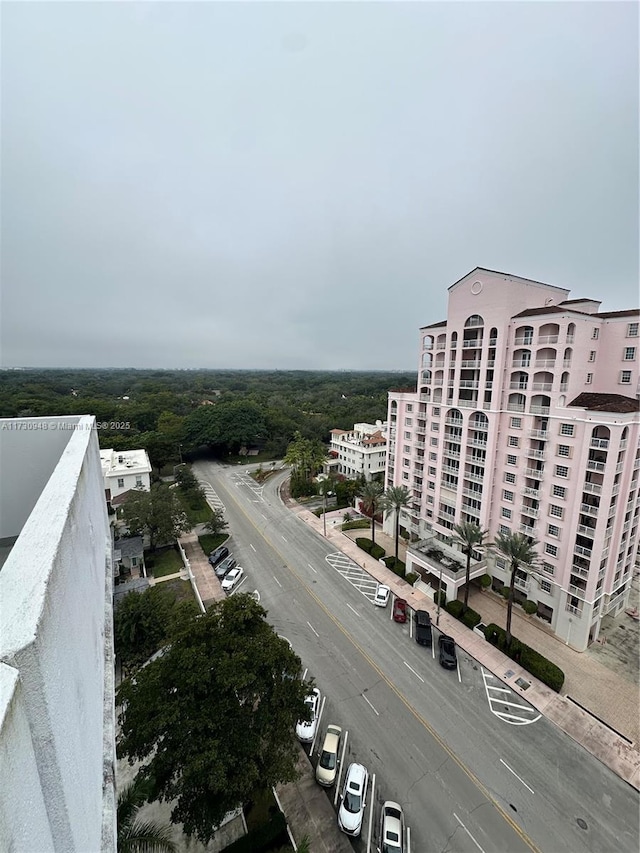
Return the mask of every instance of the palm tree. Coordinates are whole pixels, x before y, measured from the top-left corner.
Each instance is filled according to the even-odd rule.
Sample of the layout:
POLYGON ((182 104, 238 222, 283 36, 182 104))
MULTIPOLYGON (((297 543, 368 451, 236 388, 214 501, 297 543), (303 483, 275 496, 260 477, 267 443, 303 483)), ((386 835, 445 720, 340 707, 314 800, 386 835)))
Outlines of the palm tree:
POLYGON ((463 607, 463 614, 468 608, 468 601, 470 582, 470 574, 472 554, 474 550, 478 550, 484 547, 484 538, 488 535, 488 531, 483 531, 475 522, 464 522, 454 526, 453 530, 455 534, 454 540, 462 545, 462 550, 466 557, 465 589, 463 607))
POLYGON ((398 487, 392 487, 388 488, 384 497, 383 504, 387 517, 395 511, 395 556, 396 564, 398 561, 399 539, 399 529, 400 511, 410 503, 411 499, 411 493, 403 486, 398 487))
POLYGON ((375 515, 382 505, 383 494, 383 485, 378 481, 372 480, 365 483, 362 487, 359 492, 365 512, 371 514, 371 541, 375 543, 375 515))
POLYGON ((512 642, 511 630, 511 624, 516 572, 521 565, 534 566, 537 560, 537 555, 534 550, 537 542, 524 534, 508 532, 503 534, 496 534, 494 546, 510 561, 511 573, 509 592, 507 603, 506 637, 507 649, 512 642))
POLYGON ((177 853, 177 847, 170 838, 172 829, 170 825, 162 825, 154 821, 142 821, 137 818, 137 814, 148 797, 149 787, 148 781, 137 778, 119 793, 117 807, 117 853, 177 853))

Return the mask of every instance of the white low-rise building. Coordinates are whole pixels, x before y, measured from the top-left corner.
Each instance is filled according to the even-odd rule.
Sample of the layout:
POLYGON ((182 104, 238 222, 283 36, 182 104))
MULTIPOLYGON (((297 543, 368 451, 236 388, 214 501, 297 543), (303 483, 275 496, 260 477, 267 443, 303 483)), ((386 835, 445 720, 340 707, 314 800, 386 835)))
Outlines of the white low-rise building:
POLYGON ((105 496, 108 502, 129 490, 137 489, 150 490, 152 469, 147 452, 143 449, 116 451, 112 449, 101 449, 100 454, 104 483, 105 496))
POLYGON ((65 417, 0 420, 0 710, 0 850, 21 853, 65 851, 69 853, 116 853, 114 672, 112 602, 112 549, 95 421, 91 415, 65 417))
POLYGON ((377 420, 375 424, 361 423, 355 424, 352 430, 331 429, 330 457, 325 464, 325 472, 343 475, 351 479, 362 475, 368 481, 384 477, 387 454, 387 424, 377 420))

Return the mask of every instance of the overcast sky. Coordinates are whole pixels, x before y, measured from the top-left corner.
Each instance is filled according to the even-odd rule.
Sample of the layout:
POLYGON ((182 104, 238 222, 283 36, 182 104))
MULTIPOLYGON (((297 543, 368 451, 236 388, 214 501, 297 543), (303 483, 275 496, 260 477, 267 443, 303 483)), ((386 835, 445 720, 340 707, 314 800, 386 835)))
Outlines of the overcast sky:
POLYGON ((638 299, 638 7, 635 3, 547 2, 321 3, 2 3, 2 279, 2 366, 413 369, 418 363, 418 326, 446 318, 447 287, 478 265, 572 289, 571 296, 601 298, 603 311, 637 306, 638 299))

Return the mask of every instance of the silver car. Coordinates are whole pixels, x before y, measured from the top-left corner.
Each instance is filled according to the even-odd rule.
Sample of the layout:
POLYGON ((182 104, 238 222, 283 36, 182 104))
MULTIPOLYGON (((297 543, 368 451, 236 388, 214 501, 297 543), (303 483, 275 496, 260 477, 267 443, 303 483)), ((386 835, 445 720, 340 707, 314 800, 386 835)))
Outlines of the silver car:
POLYGON ((334 784, 336 776, 338 761, 338 754, 342 732, 341 727, 334 725, 328 725, 327 730, 316 770, 316 779, 319 784, 329 788, 334 784))
POLYGON ((404 853, 405 849, 404 841, 405 837, 405 825, 403 811, 401 807, 398 803, 391 801, 387 801, 382 805, 380 835, 380 845, 379 849, 380 853, 404 853))

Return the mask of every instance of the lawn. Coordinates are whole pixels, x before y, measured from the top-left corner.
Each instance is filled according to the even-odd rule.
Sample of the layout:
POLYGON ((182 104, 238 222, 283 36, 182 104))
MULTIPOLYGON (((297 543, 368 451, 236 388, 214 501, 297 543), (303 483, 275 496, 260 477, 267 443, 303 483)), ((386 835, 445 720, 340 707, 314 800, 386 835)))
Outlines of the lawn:
POLYGON ((215 534, 217 535, 209 534, 204 534, 198 537, 199 543, 204 553, 208 555, 220 545, 224 543, 228 538, 228 533, 215 534))
POLYGON ((184 499, 183 502, 184 508, 188 518, 193 528, 200 523, 205 523, 210 520, 213 514, 210 507, 204 498, 196 504, 190 505, 184 499))
POLYGON ((176 548, 172 547, 161 551, 157 551, 154 555, 149 552, 145 555, 145 562, 147 566, 152 572, 155 579, 161 577, 179 572, 183 569, 182 560, 176 548))

